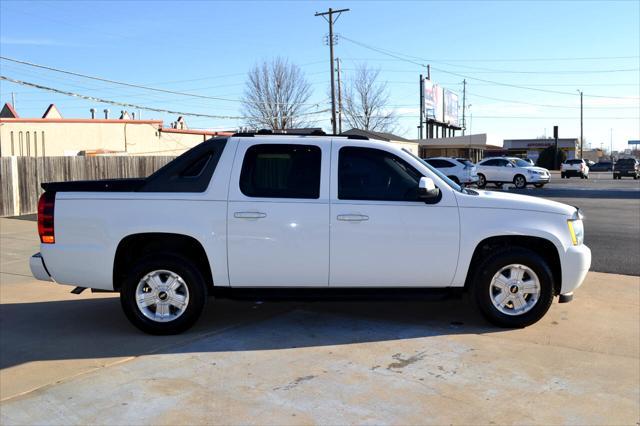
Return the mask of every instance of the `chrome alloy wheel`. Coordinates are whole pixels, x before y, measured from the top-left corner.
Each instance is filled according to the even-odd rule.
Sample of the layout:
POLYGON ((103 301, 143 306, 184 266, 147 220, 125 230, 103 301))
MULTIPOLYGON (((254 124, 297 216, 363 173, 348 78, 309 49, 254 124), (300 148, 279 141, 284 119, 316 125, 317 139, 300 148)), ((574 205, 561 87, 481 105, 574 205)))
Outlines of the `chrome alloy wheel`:
POLYGON ((495 308, 502 313, 507 315, 516 316, 524 314, 528 312, 535 306, 539 299, 541 288, 539 279, 533 270, 524 265, 518 264, 512 264, 504 267, 493 276, 489 289, 490 297, 495 308))
POLYGON ((167 270, 155 270, 142 277, 136 288, 136 304, 141 313, 150 320, 158 322, 168 322, 179 318, 185 311, 189 302, 189 290, 183 279, 175 273, 167 270))

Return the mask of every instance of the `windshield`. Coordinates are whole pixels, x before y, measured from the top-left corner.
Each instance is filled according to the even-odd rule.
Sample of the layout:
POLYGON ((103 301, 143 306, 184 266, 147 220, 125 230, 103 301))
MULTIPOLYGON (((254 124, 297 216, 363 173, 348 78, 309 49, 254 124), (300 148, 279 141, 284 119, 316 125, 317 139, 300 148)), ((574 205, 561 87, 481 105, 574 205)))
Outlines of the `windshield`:
POLYGON ((518 167, 530 167, 532 166, 531 163, 521 159, 512 159, 514 160, 510 160, 518 167))
POLYGON ((448 185, 455 190, 459 192, 465 192, 462 187, 457 184, 451 180, 445 175, 437 169, 435 168, 424 160, 420 158, 415 155, 410 151, 404 148, 402 150, 407 153, 427 167, 431 171, 444 181, 448 185))

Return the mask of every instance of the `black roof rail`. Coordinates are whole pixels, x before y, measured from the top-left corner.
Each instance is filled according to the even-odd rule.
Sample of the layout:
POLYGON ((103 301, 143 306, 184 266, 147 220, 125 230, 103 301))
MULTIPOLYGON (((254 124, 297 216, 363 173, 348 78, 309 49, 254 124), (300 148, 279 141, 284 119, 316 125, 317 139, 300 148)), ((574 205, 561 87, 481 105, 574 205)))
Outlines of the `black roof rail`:
POLYGON ((334 134, 326 133, 320 130, 315 130, 311 132, 307 133, 301 132, 275 132, 271 130, 267 129, 262 129, 255 132, 241 132, 235 133, 231 136, 238 137, 253 137, 256 135, 268 135, 301 136, 319 136, 342 137, 346 137, 347 139, 362 140, 369 140, 369 137, 361 135, 352 135, 334 134))

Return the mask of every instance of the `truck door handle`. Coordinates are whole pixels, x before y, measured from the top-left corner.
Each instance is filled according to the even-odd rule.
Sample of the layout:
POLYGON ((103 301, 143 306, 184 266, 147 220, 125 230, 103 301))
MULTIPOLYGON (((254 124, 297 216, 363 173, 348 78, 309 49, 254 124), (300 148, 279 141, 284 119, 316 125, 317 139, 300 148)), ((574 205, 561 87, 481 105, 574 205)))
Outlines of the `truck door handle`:
POLYGON ((235 212, 234 215, 235 218, 250 219, 256 219, 263 218, 267 216, 267 214, 262 212, 235 212))
POLYGON ((337 216, 337 220, 344 221, 354 221, 352 222, 364 221, 369 220, 369 216, 365 215, 357 214, 341 214, 337 216))

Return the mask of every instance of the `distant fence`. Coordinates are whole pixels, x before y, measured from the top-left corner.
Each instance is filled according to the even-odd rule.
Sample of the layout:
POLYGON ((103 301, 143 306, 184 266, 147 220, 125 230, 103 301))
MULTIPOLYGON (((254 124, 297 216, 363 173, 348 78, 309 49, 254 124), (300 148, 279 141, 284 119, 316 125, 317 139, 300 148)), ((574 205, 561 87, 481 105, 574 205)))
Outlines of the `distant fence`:
POLYGON ((58 182, 63 181, 145 177, 149 175, 173 159, 175 157, 157 156, 138 156, 132 157, 116 156, 106 157, 0 157, 0 216, 15 216, 37 212, 37 204, 39 196, 43 192, 40 186, 41 182, 58 182))

